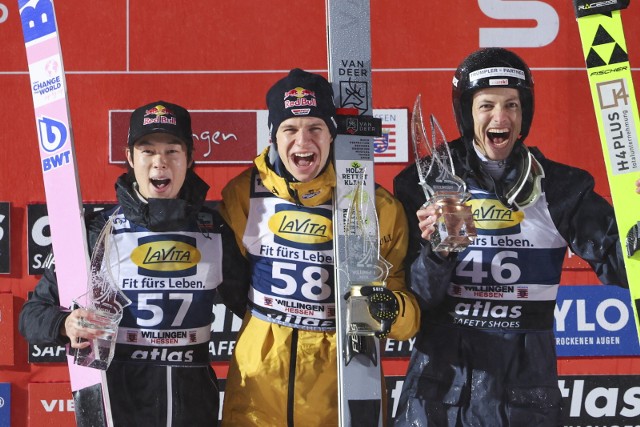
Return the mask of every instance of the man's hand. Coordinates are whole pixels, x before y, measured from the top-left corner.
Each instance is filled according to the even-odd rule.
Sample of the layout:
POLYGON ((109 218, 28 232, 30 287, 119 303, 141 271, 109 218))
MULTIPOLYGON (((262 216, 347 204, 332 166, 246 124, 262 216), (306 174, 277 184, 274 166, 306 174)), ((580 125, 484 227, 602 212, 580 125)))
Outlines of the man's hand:
POLYGON ((417 218, 418 216, 419 228, 421 233, 421 237, 426 240, 430 240, 431 236, 435 231, 435 225, 442 212, 438 206, 434 204, 425 205, 416 212, 417 218))
POLYGON ((60 329, 61 334, 69 338, 71 347, 76 348, 84 348, 90 346, 90 341, 105 333, 103 330, 91 328, 86 326, 88 324, 96 324, 96 320, 91 312, 82 308, 78 308, 71 312, 60 329), (90 323, 86 322, 91 319, 90 323))

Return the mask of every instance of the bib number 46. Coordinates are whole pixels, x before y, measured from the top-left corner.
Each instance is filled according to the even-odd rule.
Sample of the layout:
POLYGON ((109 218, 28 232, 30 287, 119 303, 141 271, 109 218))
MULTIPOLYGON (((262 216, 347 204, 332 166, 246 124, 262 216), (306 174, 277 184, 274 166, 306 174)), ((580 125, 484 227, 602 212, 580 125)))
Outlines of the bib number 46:
POLYGON ((518 258, 518 253, 514 251, 500 251, 493 255, 492 259, 487 262, 484 261, 485 252, 478 250, 469 250, 465 256, 460 262, 456 268, 456 274, 461 277, 466 277, 470 278, 472 283, 482 283, 485 278, 490 277, 495 283, 502 284, 511 284, 517 282, 521 276, 521 271, 519 267, 516 263, 518 258))

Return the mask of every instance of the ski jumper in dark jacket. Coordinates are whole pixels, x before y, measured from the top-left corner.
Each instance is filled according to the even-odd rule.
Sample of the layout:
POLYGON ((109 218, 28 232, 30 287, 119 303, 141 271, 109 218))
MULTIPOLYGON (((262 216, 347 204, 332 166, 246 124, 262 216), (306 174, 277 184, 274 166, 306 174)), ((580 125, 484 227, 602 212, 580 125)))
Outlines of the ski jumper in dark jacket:
POLYGON ((419 237, 416 212, 425 201, 414 165, 408 167, 397 176, 394 182, 395 194, 405 207, 412 229, 408 260, 415 259, 411 268, 411 288, 416 294, 422 310, 422 323, 411 358, 394 426, 531 426, 550 427, 560 425, 561 394, 558 388, 555 345, 553 329, 555 301, 564 258, 567 248, 588 262, 603 283, 626 286, 627 282, 613 209, 609 203, 594 192, 594 179, 585 171, 548 160, 535 148, 529 149, 544 169, 543 192, 535 203, 519 211, 508 210, 497 198, 491 179, 469 166, 468 151, 460 139, 450 144, 456 173, 463 178, 472 196, 470 203, 478 233, 476 241, 464 251, 443 257, 431 250, 430 244, 419 237))
MULTIPOLYGON (((247 270, 240 265, 232 264, 233 259, 242 261, 233 234, 216 211, 203 206, 209 186, 190 169, 178 199, 151 199, 145 202, 132 187, 133 178, 125 174, 116 183, 118 206, 106 212, 100 212, 87 219, 89 247, 93 248, 106 221, 112 221, 111 243, 118 249, 112 251, 111 264, 116 275, 115 281, 133 303, 126 307, 119 327, 114 359, 106 372, 114 426, 216 426, 219 413, 219 393, 216 376, 209 363, 209 344, 213 302, 216 290, 222 292, 236 283, 236 278, 247 270), (157 262, 145 263, 144 256, 150 252, 157 262), (189 262, 167 255, 179 251, 189 262)), ((51 269, 46 271, 20 313, 20 332, 30 343, 65 345, 69 340, 59 332, 68 314, 65 307, 60 307, 55 272, 51 269)), ((240 306, 240 315, 245 308, 240 306)))

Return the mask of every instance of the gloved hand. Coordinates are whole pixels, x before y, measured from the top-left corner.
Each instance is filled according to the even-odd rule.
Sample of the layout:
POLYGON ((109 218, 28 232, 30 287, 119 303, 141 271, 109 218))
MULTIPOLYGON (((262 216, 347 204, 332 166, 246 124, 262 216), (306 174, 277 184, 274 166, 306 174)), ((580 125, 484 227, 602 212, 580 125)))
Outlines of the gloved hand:
POLYGON ((399 313, 399 305, 394 293, 385 287, 379 286, 363 286, 360 290, 360 294, 369 298, 369 311, 372 317, 381 323, 382 330, 376 333, 377 338, 385 338, 390 332, 392 324, 394 323, 399 313))

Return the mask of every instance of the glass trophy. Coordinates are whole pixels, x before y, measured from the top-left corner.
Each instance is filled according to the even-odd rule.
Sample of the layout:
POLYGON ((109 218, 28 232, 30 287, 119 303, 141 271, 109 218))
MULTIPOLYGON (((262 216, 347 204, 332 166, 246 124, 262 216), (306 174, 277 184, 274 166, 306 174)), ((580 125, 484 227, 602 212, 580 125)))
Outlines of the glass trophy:
POLYGON ((441 214, 435 225, 435 230, 430 239, 433 250, 438 251, 460 252, 473 242, 477 234, 470 206, 464 204, 470 197, 463 180, 456 175, 448 144, 441 127, 433 115, 430 115, 431 141, 428 139, 423 118, 421 104, 421 95, 417 96, 412 115, 411 128, 416 166, 418 171, 419 183, 423 190, 426 198, 425 206, 433 204, 437 206, 441 214))
POLYGON ((74 363, 78 365, 103 370, 107 369, 114 355, 118 326, 123 314, 123 309, 132 303, 121 290, 114 279, 114 275, 109 261, 111 258, 109 252, 114 249, 108 243, 111 236, 111 220, 109 220, 101 232, 93 251, 91 259, 90 272, 88 283, 88 292, 74 300, 74 308, 83 308, 88 311, 88 315, 80 320, 80 325, 84 327, 99 330, 99 334, 92 340, 90 346, 80 349, 73 349, 74 363))
POLYGON ((350 192, 352 199, 348 210, 345 225, 346 247, 346 272, 350 287, 350 291, 347 309, 347 334, 353 336, 373 336, 384 329, 381 321, 373 317, 370 312, 369 297, 362 294, 363 286, 385 286, 385 281, 388 275, 390 264, 379 255, 378 220, 374 201, 365 188, 366 167, 358 175, 354 189, 350 192))

